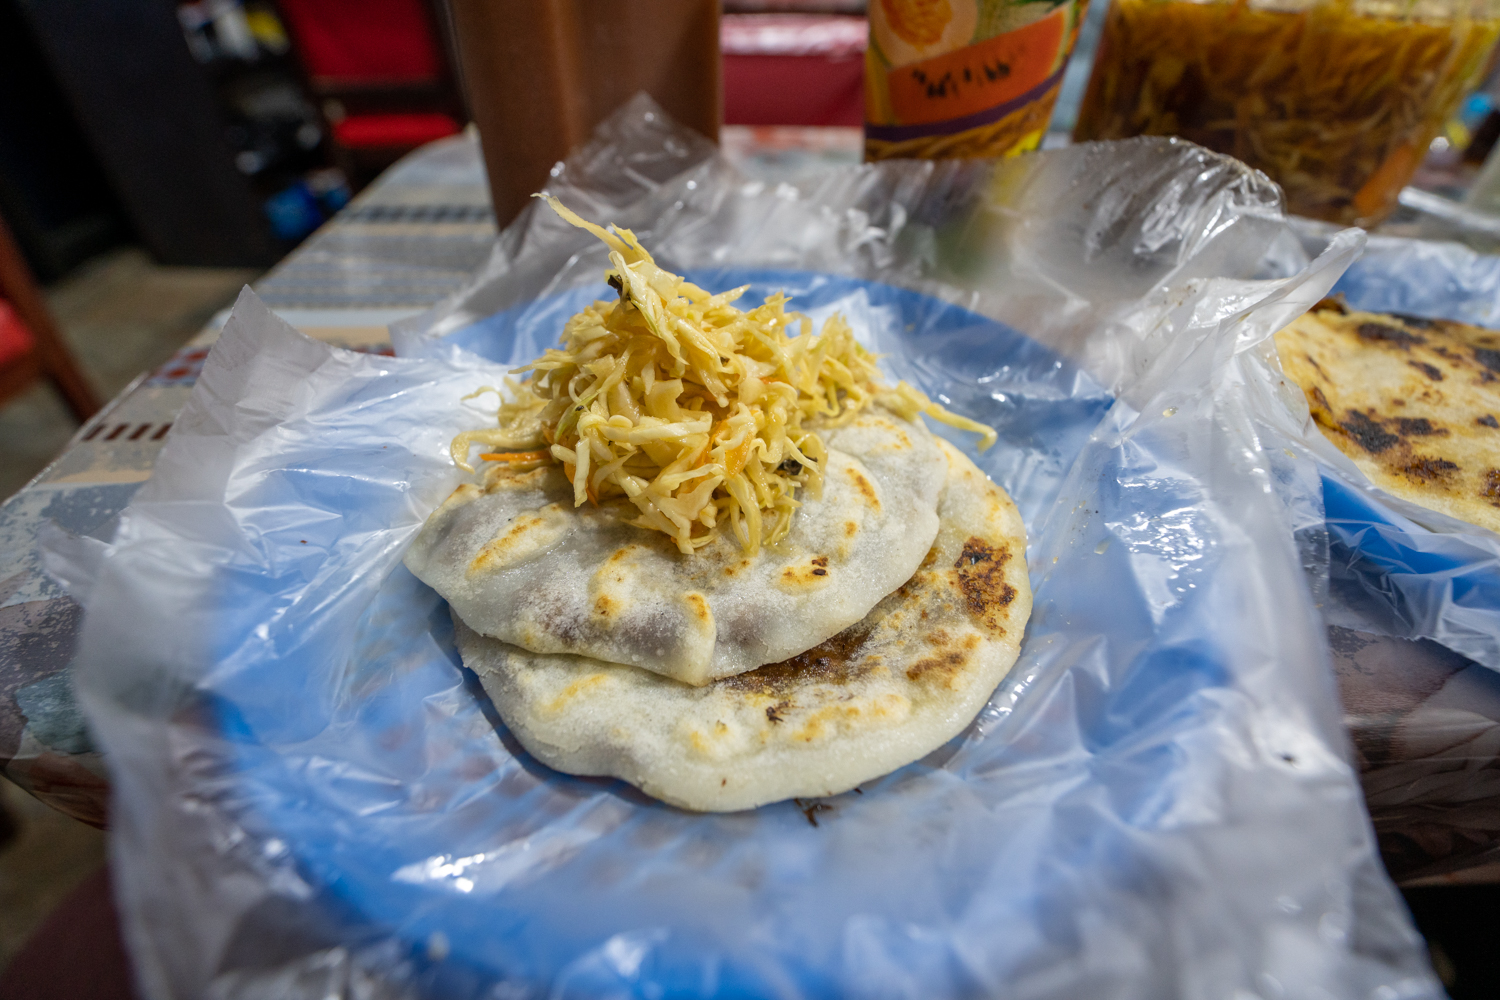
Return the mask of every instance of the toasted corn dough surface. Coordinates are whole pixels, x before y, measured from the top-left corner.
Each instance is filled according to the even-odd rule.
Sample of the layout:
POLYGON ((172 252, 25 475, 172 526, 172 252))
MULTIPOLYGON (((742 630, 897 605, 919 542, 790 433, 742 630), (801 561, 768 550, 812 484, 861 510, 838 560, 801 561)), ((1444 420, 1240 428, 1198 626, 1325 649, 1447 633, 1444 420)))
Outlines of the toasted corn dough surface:
POLYGON ((917 569, 938 530, 937 508, 947 466, 937 441, 924 427, 875 407, 827 434, 828 458, 822 497, 805 496, 786 541, 750 557, 727 535, 689 555, 679 552, 668 536, 629 525, 615 508, 573 505, 572 489, 557 464, 517 473, 499 467, 485 486, 462 485, 430 518, 406 555, 406 566, 448 600, 463 623, 480 633, 538 653, 572 653, 641 667, 695 685, 787 658, 855 623, 917 569))
POLYGON ((913 574, 854 625, 792 657, 697 688, 642 670, 581 656, 536 654, 478 634, 458 623, 459 647, 466 665, 476 672, 503 719, 524 746, 544 763, 571 774, 618 776, 663 801, 694 810, 729 812, 789 798, 833 795, 916 760, 953 738, 970 723, 1016 660, 1031 606, 1022 521, 1012 501, 961 453, 940 441, 948 469, 936 537, 913 574))
POLYGON ((1303 389, 1320 430, 1380 488, 1424 507, 1500 532, 1500 333, 1454 322, 1351 311, 1335 300, 1327 300, 1275 335, 1284 372, 1303 389))

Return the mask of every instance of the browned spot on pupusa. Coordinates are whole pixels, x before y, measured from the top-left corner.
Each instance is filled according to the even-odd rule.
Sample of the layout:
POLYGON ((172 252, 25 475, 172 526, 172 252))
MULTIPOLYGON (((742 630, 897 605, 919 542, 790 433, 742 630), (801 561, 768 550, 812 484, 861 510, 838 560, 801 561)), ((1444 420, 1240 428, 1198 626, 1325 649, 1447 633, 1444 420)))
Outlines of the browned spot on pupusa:
POLYGON ((871 413, 862 417, 859 422, 863 425, 876 427, 889 432, 894 439, 892 443, 879 446, 878 450, 900 451, 913 449, 913 443, 903 427, 892 421, 876 414, 871 413))
POLYGON ((582 696, 591 694, 599 689, 612 683, 612 678, 602 673, 595 673, 571 682, 549 702, 541 707, 542 713, 549 715, 555 715, 563 711, 582 696))
POLYGON ((1372 454, 1377 454, 1399 443, 1401 439, 1396 435, 1386 432, 1379 422, 1364 414, 1354 410, 1348 410, 1346 419, 1337 425, 1366 451, 1372 454))
POLYGON ((847 726, 861 726, 867 729, 871 723, 889 723, 898 722, 909 713, 911 705, 909 699, 892 691, 869 698, 854 698, 825 705, 809 713, 789 736, 793 740, 805 743, 821 742, 834 737, 847 726))
POLYGON ((958 570, 960 586, 968 612, 993 631, 1003 634, 1005 630, 999 620, 1005 610, 1015 598, 1016 590, 1004 580, 1004 567, 1011 554, 1003 548, 996 548, 978 537, 970 536, 953 566, 958 570))
POLYGON ((714 683, 736 691, 757 692, 781 701, 787 701, 806 685, 812 683, 847 685, 879 666, 878 658, 863 656, 861 652, 872 626, 862 621, 812 648, 789 659, 719 680, 714 683))
POLYGON ((706 599, 701 593, 689 592, 683 595, 685 603, 688 605, 690 613, 696 618, 701 625, 711 625, 713 621, 713 615, 706 599))
POLYGON ((1398 434, 1404 437, 1409 436, 1449 436, 1448 429, 1433 424, 1426 418, 1409 418, 1399 417, 1394 420, 1398 434))
POLYGON ((931 575, 920 570, 899 587, 894 593, 905 605, 909 606, 920 600, 931 575))
POLYGON ((496 536, 482 546, 468 567, 467 572, 473 574, 495 569, 526 559, 544 552, 568 533, 568 522, 559 504, 550 504, 538 511, 520 513, 506 523, 496 536))
POLYGON ((590 590, 601 590, 614 585, 625 585, 629 578, 629 573, 626 564, 630 558, 641 547, 631 543, 615 551, 596 572, 590 586, 590 590))
POLYGON ((1500 507, 1500 469, 1488 469, 1485 474, 1485 480, 1481 495, 1490 500, 1493 506, 1500 507))
POLYGON ((542 488, 553 475, 562 478, 557 466, 547 465, 519 471, 504 462, 487 468, 484 476, 485 492, 492 493, 502 490, 542 488))
POLYGON ((879 497, 873 484, 860 471, 851 468, 848 472, 851 482, 855 490, 877 511, 881 509, 879 497))
POLYGON ((1346 420, 1337 425, 1365 450, 1373 454, 1379 454, 1411 437, 1450 436, 1450 431, 1426 418, 1397 417, 1385 419, 1378 418, 1372 408, 1369 415, 1352 410, 1348 411, 1346 420))
POLYGON ((1356 335, 1363 341, 1390 345, 1408 351, 1412 345, 1426 344, 1426 338, 1412 334, 1402 328, 1381 323, 1367 322, 1359 324, 1355 331, 1356 335))
POLYGON ((723 573, 725 576, 732 577, 749 568, 752 564, 750 560, 746 559, 724 566, 723 573))
POLYGON ((792 591, 806 591, 819 588, 828 582, 830 578, 828 567, 829 559, 826 555, 820 555, 784 568, 777 581, 782 589, 792 591))
POLYGON ((611 617, 618 609, 615 602, 606 594, 600 594, 596 600, 593 608, 595 615, 605 618, 611 617))
POLYGON ((852 538, 858 531, 859 525, 853 521, 846 521, 844 524, 844 533, 846 537, 852 538))
POLYGON ((979 636, 969 632, 955 648, 940 650, 933 655, 917 661, 906 672, 909 680, 929 685, 937 685, 956 690, 962 686, 961 680, 975 662, 975 653, 981 643, 979 636))
POLYGON ((1461 468, 1457 463, 1439 457, 1416 454, 1412 449, 1412 438, 1450 437, 1450 430, 1425 418, 1410 418, 1402 417, 1380 418, 1372 407, 1367 414, 1349 410, 1337 427, 1369 454, 1381 456, 1388 469, 1416 482, 1427 484, 1438 484, 1446 481, 1461 468))
POLYGON ((1419 482, 1431 482, 1440 481, 1459 469, 1457 464, 1444 459, 1424 456, 1418 456, 1398 470, 1408 477, 1419 482))

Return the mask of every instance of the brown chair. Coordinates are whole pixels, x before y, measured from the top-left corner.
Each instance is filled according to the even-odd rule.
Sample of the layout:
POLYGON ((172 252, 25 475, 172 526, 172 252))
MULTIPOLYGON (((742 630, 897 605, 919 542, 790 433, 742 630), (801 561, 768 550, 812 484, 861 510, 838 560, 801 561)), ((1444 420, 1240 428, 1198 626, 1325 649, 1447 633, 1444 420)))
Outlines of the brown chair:
POLYGON ((29 268, 4 221, 0 218, 0 404, 26 389, 40 377, 50 380, 81 424, 100 409, 99 399, 79 368, 52 316, 29 268))

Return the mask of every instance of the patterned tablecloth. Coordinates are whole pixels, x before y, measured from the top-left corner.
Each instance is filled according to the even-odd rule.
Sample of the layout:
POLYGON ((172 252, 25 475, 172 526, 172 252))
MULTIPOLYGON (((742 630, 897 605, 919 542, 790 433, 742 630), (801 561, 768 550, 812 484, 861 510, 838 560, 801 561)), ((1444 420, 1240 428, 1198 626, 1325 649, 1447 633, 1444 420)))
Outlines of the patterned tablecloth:
MULTIPOLYGON (((0 506, 0 771, 42 800, 88 823, 104 825, 108 790, 105 772, 71 692, 68 666, 82 611, 42 570, 36 554, 36 531, 50 518, 73 532, 108 537, 112 519, 149 475, 170 425, 186 400, 217 331, 213 324, 161 367, 143 376, 79 432, 70 446, 32 484, 0 506)), ((1500 879, 1500 675, 1432 643, 1404 641, 1337 627, 1329 629, 1336 669, 1367 800, 1389 869, 1405 881, 1500 879)), ((496 233, 475 143, 461 137, 431 145, 395 167, 256 286, 263 299, 287 320, 314 337, 362 351, 389 351, 388 325, 459 289, 486 258, 496 233)), ((858 159, 859 130, 726 129, 724 148, 751 176, 774 181, 858 159)))

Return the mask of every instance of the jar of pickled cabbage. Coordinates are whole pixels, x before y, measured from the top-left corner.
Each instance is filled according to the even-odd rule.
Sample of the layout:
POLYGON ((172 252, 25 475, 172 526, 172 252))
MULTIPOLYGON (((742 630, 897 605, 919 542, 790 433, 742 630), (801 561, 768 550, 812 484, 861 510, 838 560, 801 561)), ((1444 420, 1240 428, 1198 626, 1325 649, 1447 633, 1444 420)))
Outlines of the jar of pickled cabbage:
POLYGON ((1495 0, 1208 0, 1113 0, 1074 135, 1076 141, 1148 135, 1180 136, 1260 168, 1282 186, 1291 212, 1348 225, 1373 226, 1390 214, 1430 144, 1485 69, 1500 32, 1500 3, 1495 0))

